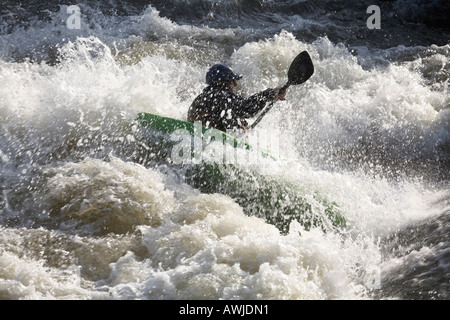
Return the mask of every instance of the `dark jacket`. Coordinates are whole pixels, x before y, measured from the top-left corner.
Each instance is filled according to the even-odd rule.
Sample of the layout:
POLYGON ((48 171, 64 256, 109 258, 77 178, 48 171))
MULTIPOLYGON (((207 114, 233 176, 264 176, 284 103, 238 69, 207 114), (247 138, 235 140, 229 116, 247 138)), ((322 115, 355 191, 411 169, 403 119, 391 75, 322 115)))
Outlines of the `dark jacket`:
POLYGON ((268 101, 274 100, 275 94, 273 89, 269 89, 253 95, 248 98, 244 98, 229 91, 226 85, 221 84, 207 86, 200 95, 195 98, 188 112, 188 121, 192 122, 199 121, 203 123, 203 125, 225 131, 228 129, 241 128, 247 125, 245 118, 249 118, 254 116, 263 109, 268 101))

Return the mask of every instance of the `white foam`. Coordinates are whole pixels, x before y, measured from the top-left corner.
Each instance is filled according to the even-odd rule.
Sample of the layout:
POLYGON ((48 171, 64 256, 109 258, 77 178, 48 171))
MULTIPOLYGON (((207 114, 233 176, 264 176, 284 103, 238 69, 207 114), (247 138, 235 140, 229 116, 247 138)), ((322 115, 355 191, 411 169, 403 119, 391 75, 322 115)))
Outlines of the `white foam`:
MULTIPOLYGON (((383 145, 389 152, 402 157, 415 157, 417 149, 425 155, 449 141, 449 119, 447 90, 444 84, 436 90, 427 85, 410 64, 393 64, 386 68, 363 69, 344 46, 332 44, 326 37, 310 44, 302 43, 286 31, 267 40, 248 43, 231 54, 230 62, 235 71, 244 74, 241 90, 246 95, 284 83, 286 68, 299 51, 308 49, 316 66, 316 73, 306 84, 289 88, 287 102, 279 102, 260 124, 266 130, 282 128, 283 138, 279 151, 300 160, 293 163, 269 161, 258 167, 260 174, 298 184, 315 211, 319 205, 313 196, 317 191, 328 200, 337 201, 350 229, 342 233, 324 233, 319 229, 305 230, 295 222, 284 236, 273 226, 258 218, 246 216, 242 207, 227 196, 202 194, 186 185, 177 185, 166 174, 110 156, 108 161, 91 158, 91 141, 126 141, 133 139, 125 128, 140 110, 181 119, 185 117, 189 104, 204 85, 204 65, 217 62, 175 58, 162 54, 148 54, 130 64, 122 63, 105 37, 88 35, 68 41, 60 49, 63 60, 56 66, 28 62, 15 63, 0 60, 0 109, 2 134, 0 157, 8 166, 2 166, 2 195, 8 199, 8 209, 31 224, 44 219, 52 212, 69 238, 85 242, 83 254, 61 241, 73 270, 79 267, 88 269, 104 256, 111 265, 99 263, 101 271, 87 277, 82 285, 72 283, 73 275, 68 275, 59 267, 48 267, 38 250, 31 250, 26 258, 17 254, 19 246, 2 248, 0 288, 7 298, 56 299, 106 297, 110 298, 189 299, 320 299, 365 298, 379 278, 381 255, 376 239, 405 226, 443 211, 429 204, 437 197, 436 191, 406 176, 391 180, 362 171, 324 170, 326 162, 333 159, 329 148, 353 150, 360 146, 362 137, 383 145), (95 251, 94 236, 110 238, 97 228, 102 223, 115 233, 124 233, 122 249, 109 256, 106 249, 99 259, 88 252, 95 251), (78 162, 67 157, 50 161, 67 142, 88 150, 78 162), (88 239, 78 240, 77 227, 88 239)), ((200 39, 217 36, 232 37, 242 31, 181 26, 161 17, 154 9, 150 8, 131 24, 142 32, 130 41, 140 41, 150 29, 157 35, 168 34, 172 41, 193 34, 200 39)), ((1 232, 3 245, 20 236, 13 232, 1 232)), ((48 239, 60 239, 48 231, 48 239)))

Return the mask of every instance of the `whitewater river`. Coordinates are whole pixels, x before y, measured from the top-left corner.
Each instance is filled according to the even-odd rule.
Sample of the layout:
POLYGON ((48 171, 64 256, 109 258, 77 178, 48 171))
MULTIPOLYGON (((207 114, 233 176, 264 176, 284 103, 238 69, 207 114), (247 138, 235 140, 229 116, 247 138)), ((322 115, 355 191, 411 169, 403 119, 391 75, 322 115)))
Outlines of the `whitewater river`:
POLYGON ((55 1, 2 2, 0 24, 0 299, 249 299, 282 300, 327 299, 449 299, 450 267, 450 102, 448 90, 450 70, 450 33, 445 21, 448 17, 448 1, 339 1, 209 1, 136 1, 102 0, 74 2, 55 1), (286 101, 279 101, 247 137, 253 141, 270 136, 268 148, 279 156, 250 161, 250 154, 233 167, 219 165, 220 179, 193 175, 194 170, 207 170, 208 164, 176 164, 170 158, 170 137, 143 128, 135 121, 139 111, 185 120, 190 103, 205 87, 205 73, 214 63, 226 63, 243 76, 238 89, 244 97, 285 83, 289 63, 303 50, 310 52, 316 72, 305 84, 289 87, 286 101), (374 13, 366 10, 372 4, 380 10, 379 29, 369 17, 374 13), (344 218, 344 223, 333 223, 334 215, 344 218))

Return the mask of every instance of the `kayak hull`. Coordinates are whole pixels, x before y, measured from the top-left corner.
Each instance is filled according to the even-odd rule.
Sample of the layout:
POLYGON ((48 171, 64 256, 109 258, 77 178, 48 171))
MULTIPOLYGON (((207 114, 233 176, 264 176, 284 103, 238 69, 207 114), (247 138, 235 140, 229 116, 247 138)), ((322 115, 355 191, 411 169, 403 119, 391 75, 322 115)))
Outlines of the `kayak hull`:
POLYGON ((325 231, 332 229, 343 229, 346 225, 346 221, 335 202, 327 200, 315 192, 307 201, 301 184, 295 184, 273 177, 260 174, 257 166, 253 166, 225 163, 221 161, 198 161, 199 158, 192 154, 192 158, 182 163, 175 163, 173 149, 180 144, 179 137, 188 138, 188 145, 194 145, 196 137, 204 141, 202 149, 206 145, 204 137, 214 136, 216 142, 221 142, 224 146, 250 153, 252 149, 250 145, 236 137, 215 129, 207 128, 198 123, 192 123, 142 112, 137 118, 143 128, 147 128, 153 133, 157 133, 158 138, 152 133, 148 139, 153 139, 150 145, 158 150, 151 153, 160 153, 160 161, 167 161, 176 168, 186 183, 204 193, 218 193, 230 196, 243 208, 246 214, 262 218, 278 227, 281 232, 288 233, 291 221, 297 221, 307 230, 313 227, 320 227, 325 231))

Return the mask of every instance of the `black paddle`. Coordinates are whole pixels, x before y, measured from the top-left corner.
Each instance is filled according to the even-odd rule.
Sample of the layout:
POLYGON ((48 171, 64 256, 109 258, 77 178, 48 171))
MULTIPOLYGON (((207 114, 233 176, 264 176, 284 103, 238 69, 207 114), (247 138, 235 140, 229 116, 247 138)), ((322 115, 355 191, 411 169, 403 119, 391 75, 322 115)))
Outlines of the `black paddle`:
MULTIPOLYGON (((314 71, 314 66, 312 62, 311 58, 307 51, 303 51, 293 60, 288 71, 288 80, 286 84, 281 88, 279 94, 281 94, 286 91, 289 86, 293 85, 297 85, 301 84, 305 82, 313 75, 314 71)), ((270 105, 266 107, 256 120, 254 121, 250 127, 250 129, 254 128, 270 110, 273 106, 275 101, 273 101, 270 105)))

